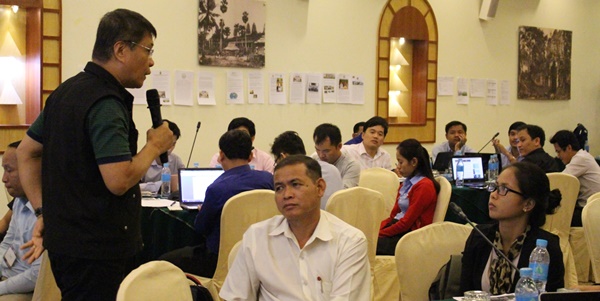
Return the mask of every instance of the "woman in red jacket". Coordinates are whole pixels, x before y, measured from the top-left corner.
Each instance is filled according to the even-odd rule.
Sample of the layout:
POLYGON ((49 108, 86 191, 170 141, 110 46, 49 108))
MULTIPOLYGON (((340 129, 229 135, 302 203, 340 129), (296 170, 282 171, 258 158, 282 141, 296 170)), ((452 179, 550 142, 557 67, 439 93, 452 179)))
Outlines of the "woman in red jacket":
POLYGON ((432 223, 437 200, 437 194, 439 191, 439 183, 434 179, 427 150, 415 139, 408 139, 403 141, 397 146, 396 157, 398 161, 397 170, 400 174, 406 178, 399 189, 397 199, 389 218, 382 221, 380 226, 377 250, 377 255, 394 255, 396 245, 399 240, 404 234, 432 223))

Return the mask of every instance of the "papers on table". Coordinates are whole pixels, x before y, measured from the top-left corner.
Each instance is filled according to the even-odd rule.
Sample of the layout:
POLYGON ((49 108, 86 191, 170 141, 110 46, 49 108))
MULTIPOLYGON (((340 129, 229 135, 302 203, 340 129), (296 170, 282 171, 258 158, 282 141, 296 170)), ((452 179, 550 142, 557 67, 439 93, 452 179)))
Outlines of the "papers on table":
POLYGON ((142 207, 150 207, 155 208, 166 207, 171 211, 178 211, 183 210, 181 207, 179 202, 171 200, 166 199, 150 198, 142 198, 142 207))

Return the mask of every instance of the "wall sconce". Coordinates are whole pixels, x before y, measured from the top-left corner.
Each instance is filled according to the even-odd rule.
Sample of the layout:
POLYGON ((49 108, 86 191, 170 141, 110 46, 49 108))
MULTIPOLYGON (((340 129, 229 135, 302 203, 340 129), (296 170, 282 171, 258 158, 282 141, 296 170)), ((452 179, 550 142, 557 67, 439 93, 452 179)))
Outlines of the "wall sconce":
POLYGON ((13 12, 14 13, 16 14, 18 12, 19 8, 19 6, 17 5, 12 5, 11 8, 13 12))
POLYGON ((388 92, 389 98, 388 116, 393 117, 399 118, 408 117, 408 116, 398 101, 398 97, 400 96, 401 92, 399 91, 390 91, 388 92))
POLYGON ((14 105, 23 104, 18 94, 12 84, 12 74, 18 74, 19 68, 16 58, 22 56, 10 32, 7 32, 4 42, 0 48, 0 72, 0 79, 4 82, 0 96, 0 105, 14 105))

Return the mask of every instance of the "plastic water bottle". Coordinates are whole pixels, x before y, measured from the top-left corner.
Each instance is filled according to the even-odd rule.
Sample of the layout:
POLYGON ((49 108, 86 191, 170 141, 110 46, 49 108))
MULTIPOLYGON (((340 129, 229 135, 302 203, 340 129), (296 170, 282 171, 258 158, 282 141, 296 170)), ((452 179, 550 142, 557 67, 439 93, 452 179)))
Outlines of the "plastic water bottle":
POLYGON ((546 248, 548 241, 541 239, 536 239, 536 248, 532 252, 530 256, 529 262, 529 266, 533 271, 532 277, 540 293, 541 292, 545 292, 545 288, 547 280, 548 274, 548 270, 550 261, 550 257, 548 252, 546 248))
POLYGON ((162 180, 161 189, 161 198, 163 198, 167 199, 170 197, 171 189, 171 172, 169 167, 169 163, 168 162, 163 164, 163 167, 161 173, 161 182, 162 180))
POLYGON ((462 160, 463 159, 459 159, 457 163, 456 170, 456 178, 455 183, 456 187, 463 187, 464 181, 464 164, 462 160))
POLYGON ((515 295, 516 301, 537 301, 539 293, 536 287, 535 283, 531 277, 533 272, 531 268, 520 268, 520 278, 517 283, 515 289, 515 295))
POLYGON ((488 162, 488 171, 489 175, 488 180, 490 181, 494 181, 496 180, 498 176, 499 164, 498 158, 496 154, 492 154, 488 162))

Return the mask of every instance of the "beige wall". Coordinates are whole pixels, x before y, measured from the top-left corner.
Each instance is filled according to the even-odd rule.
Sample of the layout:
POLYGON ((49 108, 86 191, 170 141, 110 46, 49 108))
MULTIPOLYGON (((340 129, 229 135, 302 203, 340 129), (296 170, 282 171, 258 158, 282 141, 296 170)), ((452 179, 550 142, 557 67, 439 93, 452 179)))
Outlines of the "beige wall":
MULTIPOLYGON (((460 119, 469 126, 469 144, 477 150, 498 130, 504 143, 508 125, 517 119, 542 126, 548 136, 561 129, 574 129, 578 121, 584 123, 590 132, 590 144, 593 155, 600 154, 600 146, 597 103, 600 99, 600 59, 598 52, 600 41, 596 36, 599 29, 600 0, 500 0, 496 18, 490 22, 478 20, 481 0, 430 0, 439 26, 439 75, 470 78, 486 78, 510 81, 511 106, 487 106, 483 99, 472 99, 469 106, 457 105, 453 97, 438 97, 437 142, 444 141, 444 126, 449 120, 460 119), (528 101, 516 99, 517 54, 518 27, 522 25, 573 30, 572 83, 571 101, 528 101)), ((297 130, 305 141, 308 151, 312 151, 311 135, 315 126, 324 122, 332 122, 341 128, 344 139, 348 138, 355 121, 367 119, 374 114, 375 55, 378 23, 381 11, 387 0, 267 0, 267 43, 265 72, 341 72, 365 75, 366 104, 361 106, 339 105, 226 105, 223 97, 219 97, 217 106, 163 107, 163 117, 178 122, 183 135, 175 151, 187 162, 197 120, 202 123, 191 162, 207 165, 217 146, 218 139, 231 119, 238 116, 248 116, 257 126, 256 147, 268 151, 273 138, 284 130, 297 130)), ((196 24, 198 0, 159 1, 117 0, 90 1, 63 0, 63 80, 77 73, 90 58, 98 21, 105 12, 121 7, 139 11, 157 27, 158 37, 155 42, 155 69, 203 71, 214 71, 217 75, 217 94, 225 95, 225 68, 199 67, 196 58, 196 24)), ((151 124, 146 106, 136 106, 134 116, 141 134, 140 147, 144 143, 145 131, 151 124)), ((386 149, 393 153, 395 145, 385 145, 386 149)), ((547 144, 545 150, 552 154, 554 149, 547 144)), ((493 150, 489 145, 484 151, 493 150)))

